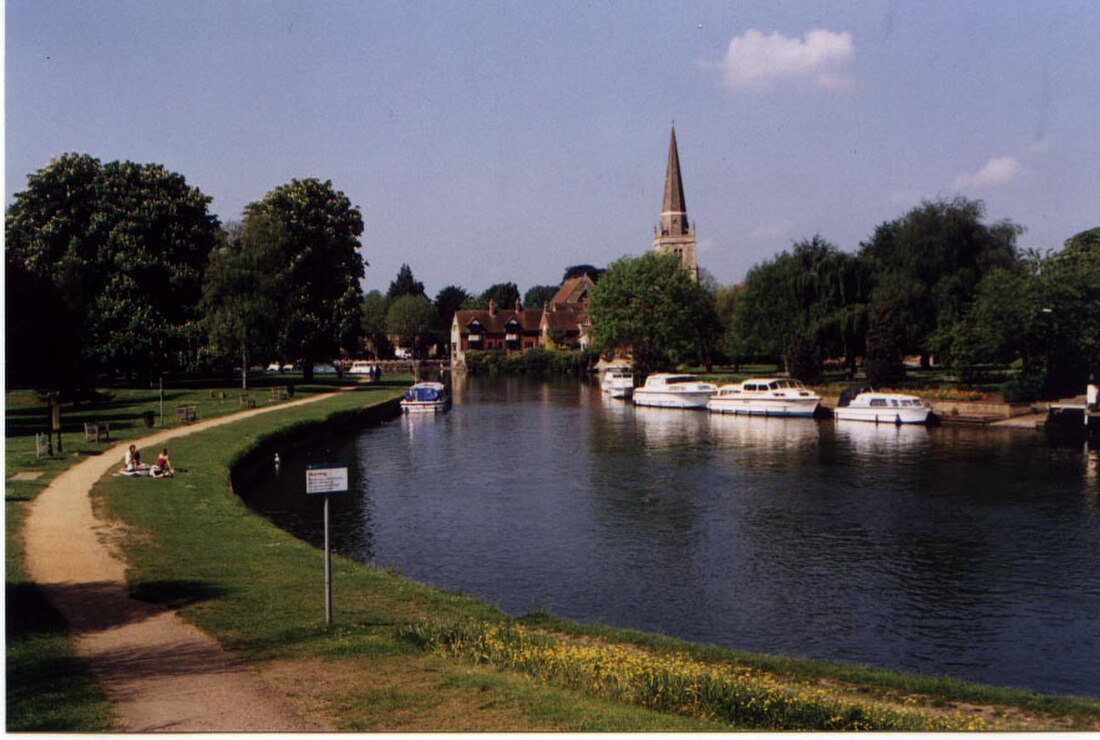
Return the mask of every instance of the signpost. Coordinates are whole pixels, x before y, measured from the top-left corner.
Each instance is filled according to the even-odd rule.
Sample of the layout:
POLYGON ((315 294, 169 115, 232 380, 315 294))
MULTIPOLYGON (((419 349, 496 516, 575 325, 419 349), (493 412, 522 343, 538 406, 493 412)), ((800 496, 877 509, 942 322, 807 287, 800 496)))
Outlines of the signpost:
POLYGON ((306 493, 310 495, 323 495, 324 539, 324 568, 326 625, 332 626, 332 599, 329 494, 348 492, 348 468, 321 464, 309 466, 306 471, 306 493))

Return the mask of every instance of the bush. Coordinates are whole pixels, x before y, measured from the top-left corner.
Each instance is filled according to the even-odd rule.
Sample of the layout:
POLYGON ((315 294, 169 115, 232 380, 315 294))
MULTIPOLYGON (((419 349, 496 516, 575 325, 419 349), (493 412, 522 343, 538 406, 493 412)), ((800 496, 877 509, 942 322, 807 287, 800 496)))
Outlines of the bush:
POLYGON ((1025 403, 1035 401, 1042 397, 1043 391, 1046 385, 1046 378, 1044 373, 1035 371, 1027 373, 1021 372, 1002 385, 1001 392, 1006 402, 1013 403, 1025 403))
POLYGON ((466 365, 469 372, 475 375, 482 374, 497 375, 502 374, 540 376, 548 373, 562 375, 578 375, 584 373, 599 356, 594 350, 554 350, 542 348, 534 348, 521 353, 508 354, 501 351, 467 351, 466 356, 466 365))

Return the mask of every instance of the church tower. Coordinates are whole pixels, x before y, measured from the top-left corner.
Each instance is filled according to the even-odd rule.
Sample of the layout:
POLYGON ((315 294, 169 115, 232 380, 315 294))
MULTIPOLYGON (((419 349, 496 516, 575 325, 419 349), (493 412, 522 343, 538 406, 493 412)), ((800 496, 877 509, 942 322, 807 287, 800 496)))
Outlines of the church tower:
POLYGON ((698 272, 696 260, 696 241, 694 225, 688 222, 674 124, 671 133, 660 223, 654 228, 653 249, 660 253, 677 255, 694 280, 698 281, 698 272))

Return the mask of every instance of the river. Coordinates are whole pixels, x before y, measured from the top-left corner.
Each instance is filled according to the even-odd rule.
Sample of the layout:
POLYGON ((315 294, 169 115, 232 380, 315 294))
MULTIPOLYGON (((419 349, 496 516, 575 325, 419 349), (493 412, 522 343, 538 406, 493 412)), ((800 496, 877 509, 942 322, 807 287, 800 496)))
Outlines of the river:
POLYGON ((517 615, 541 609, 584 622, 602 622, 746 650, 840 660, 1058 693, 1100 695, 1100 461, 1082 442, 1056 442, 1035 431, 953 427, 901 428, 853 422, 733 417, 694 411, 637 408, 602 396, 597 387, 573 381, 473 378, 455 382, 455 406, 446 415, 401 418, 285 458, 280 473, 267 472, 245 495, 250 504, 299 537, 321 543, 321 501, 304 494, 304 466, 311 461, 337 462, 351 467, 351 492, 333 497, 334 549, 366 563, 395 568, 411 578, 475 595, 517 615))

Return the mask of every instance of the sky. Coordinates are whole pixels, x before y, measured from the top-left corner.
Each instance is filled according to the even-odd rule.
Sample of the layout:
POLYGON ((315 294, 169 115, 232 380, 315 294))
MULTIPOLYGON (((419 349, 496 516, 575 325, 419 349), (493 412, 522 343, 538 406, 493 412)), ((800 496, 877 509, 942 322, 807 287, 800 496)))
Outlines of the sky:
POLYGON ((1018 246, 1051 249, 1100 220, 1100 2, 1085 0, 937 2, 716 0, 455 1, 7 0, 5 12, 5 204, 26 186, 26 177, 66 151, 165 166, 212 198, 211 209, 223 223, 238 220, 245 205, 293 178, 331 180, 364 214, 365 290, 385 290, 405 262, 431 295, 452 284, 476 294, 495 283, 515 281, 521 290, 557 282, 570 264, 605 265, 649 250, 661 205, 670 127, 675 122, 688 214, 697 229, 699 264, 723 284, 739 283, 751 267, 817 233, 845 251, 855 251, 880 223, 900 217, 925 200, 960 195, 985 202, 987 222, 1009 219, 1026 228, 1018 246))

